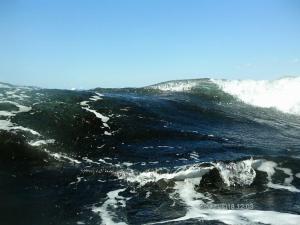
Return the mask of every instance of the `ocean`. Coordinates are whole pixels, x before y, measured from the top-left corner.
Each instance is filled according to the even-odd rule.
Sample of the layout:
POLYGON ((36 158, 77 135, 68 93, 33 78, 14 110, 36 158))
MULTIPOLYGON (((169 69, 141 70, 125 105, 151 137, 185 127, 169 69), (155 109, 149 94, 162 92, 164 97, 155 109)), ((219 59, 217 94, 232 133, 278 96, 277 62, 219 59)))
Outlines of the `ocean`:
POLYGON ((243 224, 300 225, 300 77, 286 77, 277 80, 269 81, 204 79, 169 81, 141 88, 97 88, 89 90, 65 90, 0 84, 0 224, 7 225, 80 225, 180 224, 243 224))

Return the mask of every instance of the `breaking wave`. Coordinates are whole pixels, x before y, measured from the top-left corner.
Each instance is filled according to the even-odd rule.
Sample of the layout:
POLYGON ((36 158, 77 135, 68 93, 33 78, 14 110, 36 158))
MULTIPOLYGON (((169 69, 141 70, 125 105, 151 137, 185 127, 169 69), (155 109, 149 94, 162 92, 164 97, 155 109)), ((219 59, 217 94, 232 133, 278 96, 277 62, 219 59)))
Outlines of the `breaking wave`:
POLYGON ((251 80, 211 80, 215 83, 225 92, 230 94, 236 97, 242 101, 248 104, 260 107, 272 108, 271 107, 286 113, 296 114, 300 115, 300 77, 288 77, 275 80, 271 81, 263 80, 259 81, 251 80))
POLYGON ((192 92, 199 91, 202 93, 208 93, 211 95, 219 96, 224 94, 224 92, 233 96, 237 99, 247 104, 254 106, 268 108, 274 108, 282 112, 287 113, 300 115, 300 77, 286 77, 281 79, 273 80, 234 80, 202 79, 188 80, 170 81, 147 87, 149 88, 163 91, 180 92, 192 92), (221 89, 223 93, 217 90, 217 88, 221 89))

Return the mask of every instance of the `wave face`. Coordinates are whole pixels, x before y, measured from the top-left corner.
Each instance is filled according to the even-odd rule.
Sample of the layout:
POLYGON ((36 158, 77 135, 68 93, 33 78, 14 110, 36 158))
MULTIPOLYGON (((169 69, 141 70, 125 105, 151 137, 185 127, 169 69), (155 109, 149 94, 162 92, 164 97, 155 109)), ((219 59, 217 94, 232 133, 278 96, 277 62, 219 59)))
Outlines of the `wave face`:
POLYGON ((283 78, 275 81, 237 81, 206 79, 172 81, 141 88, 78 90, 53 90, 30 87, 23 87, 0 83, 0 138, 1 224, 94 224, 245 224, 300 224, 300 149, 299 78, 283 78))
POLYGON ((192 92, 193 90, 202 89, 203 92, 206 89, 213 89, 212 95, 214 94, 220 94, 213 86, 215 83, 219 89, 226 93, 247 104, 260 107, 269 108, 274 108, 282 112, 287 113, 300 115, 300 77, 287 77, 276 80, 268 81, 270 80, 229 80, 207 79, 183 80, 166 82, 155 85, 149 86, 149 88, 165 91, 180 92, 192 92))

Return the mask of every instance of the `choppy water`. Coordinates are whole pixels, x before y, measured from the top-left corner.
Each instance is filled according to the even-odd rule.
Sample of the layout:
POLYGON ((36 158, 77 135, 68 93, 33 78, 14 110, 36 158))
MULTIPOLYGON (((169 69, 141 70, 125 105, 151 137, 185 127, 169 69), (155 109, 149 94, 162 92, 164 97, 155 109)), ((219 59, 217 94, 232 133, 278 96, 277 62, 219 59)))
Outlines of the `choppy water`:
POLYGON ((111 89, 99 89, 80 91, 41 89, 33 87, 22 87, 5 84, 0 85, 0 224, 56 225, 75 224, 267 224, 300 224, 300 78, 284 78, 276 81, 233 81, 204 79, 167 82, 143 88, 111 89))

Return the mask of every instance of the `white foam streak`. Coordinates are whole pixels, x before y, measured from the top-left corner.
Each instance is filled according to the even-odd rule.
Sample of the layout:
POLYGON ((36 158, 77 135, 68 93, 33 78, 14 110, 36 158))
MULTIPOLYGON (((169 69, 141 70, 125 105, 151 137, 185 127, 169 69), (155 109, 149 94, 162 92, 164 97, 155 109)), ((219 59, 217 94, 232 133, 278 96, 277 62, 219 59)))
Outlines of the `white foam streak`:
POLYGON ((96 101, 104 99, 101 97, 105 96, 97 92, 95 93, 96 95, 91 97, 90 100, 92 101, 96 101))
POLYGON ((120 196, 119 195, 120 192, 125 191, 125 189, 119 189, 107 193, 107 200, 99 207, 94 206, 92 209, 93 212, 99 214, 102 220, 102 224, 105 225, 126 225, 126 223, 124 222, 114 222, 113 218, 116 216, 113 212, 110 211, 111 207, 113 209, 118 207, 118 205, 121 205, 121 207, 125 207, 126 205, 126 200, 124 197, 120 196))
POLYGON ((48 139, 50 140, 45 140, 31 141, 30 140, 29 145, 34 146, 39 146, 48 144, 52 144, 56 141, 53 139, 48 139))
POLYGON ((267 186, 270 188, 277 189, 282 189, 287 190, 293 192, 300 192, 300 190, 293 186, 291 183, 293 179, 293 175, 291 170, 289 168, 285 168, 277 167, 277 165, 275 162, 269 161, 265 161, 260 163, 262 164, 256 169, 267 173, 268 177, 267 176, 268 180, 267 186), (285 174, 289 176, 289 177, 284 180, 284 185, 280 184, 274 184, 272 181, 272 177, 276 171, 275 170, 275 169, 283 171, 285 174))
POLYGON ((272 176, 275 172, 275 169, 277 165, 278 164, 272 161, 265 161, 260 163, 262 164, 258 166, 257 170, 262 171, 267 173, 268 177, 269 181, 270 180, 272 176))
POLYGON ((68 160, 68 161, 76 164, 80 164, 81 162, 64 154, 62 153, 55 153, 48 151, 50 150, 44 149, 44 152, 48 153, 49 155, 59 161, 68 160))
POLYGON ((8 120, 0 120, 0 130, 4 130, 8 131, 13 130, 22 130, 28 132, 29 132, 34 135, 39 136, 41 136, 38 132, 29 128, 26 128, 22 126, 17 126, 10 121, 8 120))
POLYGON ((4 130, 8 131, 12 129, 10 128, 14 125, 8 120, 0 120, 0 130, 4 130))
POLYGON ((14 113, 6 111, 0 111, 0 116, 10 117, 14 116, 14 113))
POLYGON ((293 180, 293 174, 291 169, 287 168, 277 167, 277 169, 283 171, 285 174, 289 176, 290 177, 285 178, 284 183, 286 185, 291 185, 291 184, 293 180))
POLYGON ((101 119, 103 123, 106 123, 109 119, 109 117, 107 117, 99 113, 95 110, 90 109, 86 107, 84 107, 84 109, 94 114, 96 117, 101 119))
POLYGON ((22 130, 28 132, 29 132, 34 135, 39 136, 40 136, 42 135, 38 132, 32 129, 23 127, 24 126, 13 126, 15 127, 11 127, 10 130, 22 130))
MULTIPOLYGON (((106 116, 103 115, 95 110, 91 109, 89 102, 91 101, 95 101, 102 100, 103 95, 97 92, 94 93, 97 94, 89 98, 90 101, 84 101, 83 101, 79 103, 82 107, 82 109, 83 109, 94 114, 97 118, 101 119, 103 126, 109 129, 110 129, 109 125, 106 123, 108 122, 110 118, 106 116)), ((114 134, 113 133, 108 131, 106 131, 105 130, 104 135, 110 136, 114 134)))
POLYGON ((84 106, 88 106, 88 102, 90 101, 83 101, 79 103, 81 104, 79 105, 84 106))
POLYGON ((6 101, 0 101, 0 103, 8 103, 16 106, 19 109, 16 111, 9 111, 11 112, 5 111, 0 111, 0 116, 4 116, 11 117, 16 115, 17 113, 28 112, 33 108, 25 106, 12 101, 4 100, 6 101))

